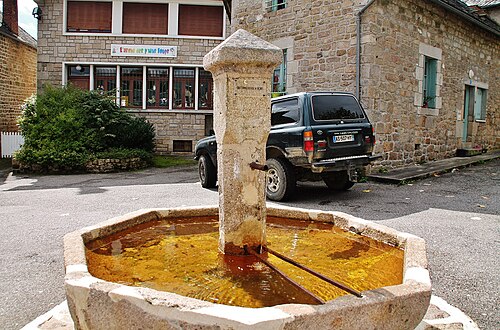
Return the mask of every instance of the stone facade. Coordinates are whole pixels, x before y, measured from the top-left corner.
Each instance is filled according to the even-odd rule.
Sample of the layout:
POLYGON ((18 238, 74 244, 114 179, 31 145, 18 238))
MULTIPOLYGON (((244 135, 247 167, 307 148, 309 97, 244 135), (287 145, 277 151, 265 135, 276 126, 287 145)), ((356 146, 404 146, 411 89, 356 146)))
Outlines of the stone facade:
POLYGON ((11 132, 18 131, 17 120, 21 113, 21 106, 26 99, 36 92, 36 70, 37 52, 36 48, 19 39, 19 37, 6 32, 0 28, 0 131, 11 132))
MULTIPOLYGON (((500 149, 500 55, 500 46, 498 33, 486 30, 433 1, 412 1, 374 0, 360 16, 360 99, 374 124, 377 137, 376 153, 383 154, 383 158, 377 165, 394 167, 450 157, 454 155, 457 148, 478 146, 490 149, 500 149), (487 90, 486 120, 469 120, 468 131, 464 140, 464 95, 466 84, 487 90), (437 59, 436 105, 432 110, 422 105, 423 85, 423 61, 426 55, 437 59)), ((287 74, 287 92, 322 90, 333 90, 356 93, 357 51, 357 13, 369 1, 319 1, 288 0, 286 8, 267 13, 262 0, 241 0, 233 4, 233 28, 243 28, 288 51, 287 74)))
MULTIPOLYGON (((123 65, 177 67, 186 67, 202 69, 203 56, 220 43, 225 37, 203 37, 161 36, 111 34, 71 33, 65 32, 65 0, 40 0, 38 2, 43 11, 43 19, 39 21, 38 87, 39 92, 44 84, 61 85, 67 82, 67 66, 76 64, 110 66, 123 65), (177 47, 177 56, 173 58, 143 57, 111 56, 111 44, 128 45, 146 45, 173 46, 177 47)), ((136 109, 126 109, 133 113, 144 117, 153 124, 156 130, 156 138, 157 152, 161 154, 173 153, 175 141, 190 142, 191 148, 185 148, 186 152, 190 153, 189 149, 194 150, 194 145, 196 141, 206 136, 211 126, 213 109, 200 110, 186 109, 136 109)), ((186 1, 187 4, 213 4, 215 1, 201 0, 199 1, 186 1)), ((182 3, 184 1, 173 1, 172 3, 182 3)), ((229 19, 224 25, 229 27, 229 19)), ((118 2, 113 0, 113 6, 118 2)))
MULTIPOLYGON (((174 141, 191 141, 193 150, 195 142, 209 134, 206 127, 211 127, 212 118, 212 114, 199 111, 201 113, 164 111, 151 111, 129 111, 137 115, 141 116, 154 125, 156 133, 156 150, 160 153, 171 153, 173 150, 173 145, 174 141)), ((177 151, 176 154, 184 152, 177 151)), ((188 150, 184 153, 190 153, 188 150)))

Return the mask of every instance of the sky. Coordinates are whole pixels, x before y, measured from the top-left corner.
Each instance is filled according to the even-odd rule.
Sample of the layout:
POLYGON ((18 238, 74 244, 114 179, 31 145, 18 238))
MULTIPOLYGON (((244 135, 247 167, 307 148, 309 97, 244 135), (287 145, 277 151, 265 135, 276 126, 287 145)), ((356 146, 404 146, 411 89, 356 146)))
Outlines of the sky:
MULTIPOLYGON (((32 15, 33 9, 38 6, 34 1, 30 0, 18 0, 18 16, 19 14, 18 20, 19 26, 23 28, 27 32, 37 40, 37 21, 32 15)), ((0 8, 3 8, 3 2, 4 1, 0 0, 0 8)))

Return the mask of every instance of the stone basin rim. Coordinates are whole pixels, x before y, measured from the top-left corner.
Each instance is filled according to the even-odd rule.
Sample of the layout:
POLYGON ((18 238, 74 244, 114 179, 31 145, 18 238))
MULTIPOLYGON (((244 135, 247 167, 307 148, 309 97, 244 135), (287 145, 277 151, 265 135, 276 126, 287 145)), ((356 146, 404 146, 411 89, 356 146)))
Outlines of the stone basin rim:
POLYGON ((158 219, 188 216, 218 216, 218 206, 143 209, 110 219, 95 225, 83 228, 64 236, 65 285, 72 318, 80 320, 86 317, 82 309, 76 306, 86 305, 91 292, 103 295, 111 302, 128 304, 157 317, 183 323, 196 324, 209 327, 215 324, 224 327, 240 329, 257 326, 272 329, 281 328, 285 325, 312 315, 325 315, 329 313, 343 315, 354 309, 378 310, 377 304, 385 309, 397 308, 402 300, 412 301, 411 312, 418 315, 412 323, 418 324, 425 314, 431 294, 431 286, 427 263, 424 240, 411 234, 400 232, 386 226, 349 215, 341 212, 306 209, 267 204, 267 215, 302 220, 329 222, 340 228, 404 249, 405 253, 404 262, 403 283, 362 292, 363 298, 346 295, 330 301, 323 305, 283 304, 270 307, 252 308, 222 305, 183 296, 173 293, 115 283, 96 278, 88 272, 85 253, 85 243, 97 238, 109 235, 135 225, 158 219))

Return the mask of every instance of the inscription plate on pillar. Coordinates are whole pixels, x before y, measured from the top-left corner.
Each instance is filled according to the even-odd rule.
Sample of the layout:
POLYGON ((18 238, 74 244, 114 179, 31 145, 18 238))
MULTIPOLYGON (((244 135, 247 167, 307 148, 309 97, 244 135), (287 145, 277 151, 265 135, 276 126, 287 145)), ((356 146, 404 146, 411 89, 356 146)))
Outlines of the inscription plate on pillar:
POLYGON ((258 97, 267 96, 267 82, 260 79, 239 78, 234 80, 234 84, 235 96, 252 97, 258 97))

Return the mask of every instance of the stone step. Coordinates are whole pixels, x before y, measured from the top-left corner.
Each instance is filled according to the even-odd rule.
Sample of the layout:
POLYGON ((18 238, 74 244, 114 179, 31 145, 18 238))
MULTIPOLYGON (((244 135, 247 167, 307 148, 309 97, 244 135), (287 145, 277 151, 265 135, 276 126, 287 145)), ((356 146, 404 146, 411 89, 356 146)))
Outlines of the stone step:
POLYGON ((486 150, 481 148, 459 148, 461 149, 457 149, 456 154, 457 157, 469 157, 479 155, 486 152, 486 150))

